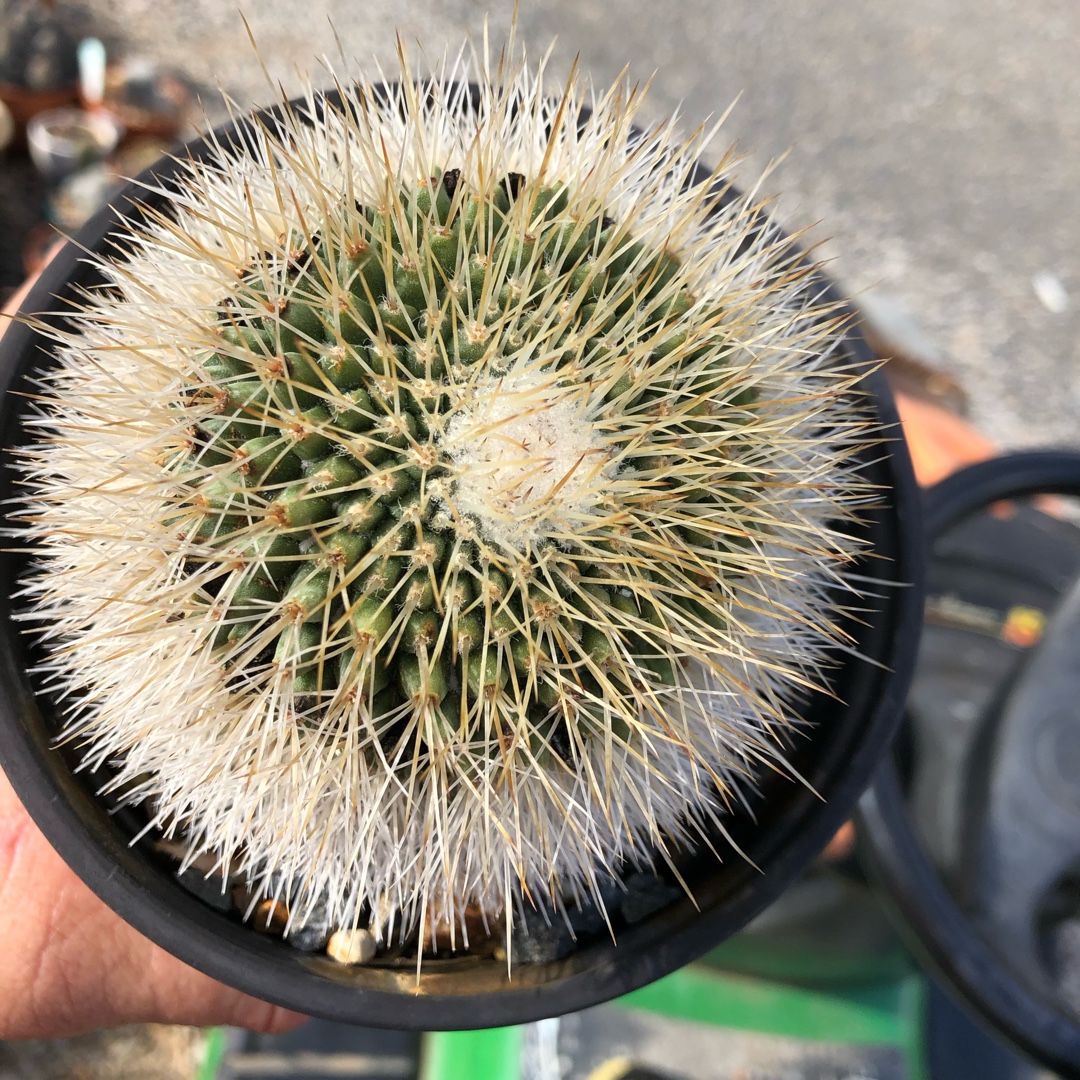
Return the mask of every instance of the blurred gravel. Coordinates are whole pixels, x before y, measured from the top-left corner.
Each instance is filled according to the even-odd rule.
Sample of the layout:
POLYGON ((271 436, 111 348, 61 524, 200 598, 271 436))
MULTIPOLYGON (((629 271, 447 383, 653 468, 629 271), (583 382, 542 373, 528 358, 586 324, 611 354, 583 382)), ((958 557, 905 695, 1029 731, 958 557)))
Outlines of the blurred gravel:
MULTIPOLYGON (((791 151, 765 182, 768 190, 782 192, 778 216, 792 228, 823 222, 814 232, 840 283, 923 339, 927 353, 960 379, 973 398, 973 418, 1002 443, 1080 442, 1080 383, 1075 359, 1080 331, 1080 110, 1080 7, 1069 0, 926 0, 816 3, 787 0, 685 0, 674 8, 633 0, 522 0, 519 19, 524 40, 538 54, 558 35, 553 70, 564 74, 576 54, 599 82, 611 81, 627 63, 634 80, 655 74, 650 100, 653 118, 665 116, 681 102, 687 129, 738 100, 724 131, 751 152, 739 171, 746 185, 771 161, 791 151)), ((433 57, 483 29, 484 7, 461 0, 403 0, 393 5, 358 4, 350 0, 261 0, 246 12, 270 79, 293 91, 323 53, 345 72, 373 55, 392 65, 395 30, 399 28, 416 62, 433 57)), ((241 103, 266 102, 274 96, 234 6, 213 0, 83 0, 80 6, 124 34, 133 49, 181 66, 210 86, 221 85, 241 103)), ((499 41, 510 23, 510 0, 491 4, 492 36, 499 41)))
POLYGON ((190 1080, 197 1075, 206 1051, 206 1034, 198 1029, 171 1025, 133 1025, 107 1031, 92 1032, 76 1037, 57 1040, 26 1040, 0 1044, 0 1080, 190 1080))

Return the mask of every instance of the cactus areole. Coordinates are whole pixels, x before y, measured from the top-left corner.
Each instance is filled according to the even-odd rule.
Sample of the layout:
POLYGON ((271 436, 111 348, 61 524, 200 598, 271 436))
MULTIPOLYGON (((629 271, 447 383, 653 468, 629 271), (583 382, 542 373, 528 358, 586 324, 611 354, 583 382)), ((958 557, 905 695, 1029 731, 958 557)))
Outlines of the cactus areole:
POLYGON ((850 332, 849 313, 753 198, 736 195, 696 163, 705 140, 634 127, 638 95, 577 85, 553 95, 538 72, 475 61, 424 79, 309 96, 214 135, 147 176, 79 238, 97 254, 82 263, 71 246, 47 271, 25 310, 65 309, 4 337, 5 376, 33 387, 34 400, 7 398, 4 439, 18 451, 19 554, 5 560, 7 722, 17 734, 2 751, 14 784, 62 855, 129 920, 185 959, 246 990, 319 1015, 396 1026, 460 1027, 512 1022, 592 1004, 665 973, 740 926, 792 879, 844 818, 892 730, 908 673, 918 611, 914 499, 903 443, 881 438, 892 406, 850 332), (219 914, 182 891, 151 849, 170 840, 226 887, 240 882, 253 903, 219 914), (371 962, 347 967, 289 944, 319 920, 343 932, 365 928, 378 944, 371 962), (261 896, 278 902, 279 938, 254 933, 245 919, 261 896), (567 928, 556 954, 538 957, 528 935, 547 921, 567 928), (635 873, 667 897, 651 906, 624 900, 635 873))

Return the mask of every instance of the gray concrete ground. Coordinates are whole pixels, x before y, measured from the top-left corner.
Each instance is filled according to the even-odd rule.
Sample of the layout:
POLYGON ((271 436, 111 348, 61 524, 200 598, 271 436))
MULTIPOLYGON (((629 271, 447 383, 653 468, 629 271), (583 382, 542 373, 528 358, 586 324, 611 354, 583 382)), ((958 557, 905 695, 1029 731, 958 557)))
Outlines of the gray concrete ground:
MULTIPOLYGON (((553 70, 564 73, 576 54, 599 82, 611 81, 627 63, 634 78, 655 75, 649 106, 657 119, 682 103, 688 129, 739 99, 725 130, 751 153, 740 172, 749 183, 769 161, 789 153, 767 182, 782 197, 778 215, 792 227, 816 222, 835 276, 849 290, 922 331, 925 350, 961 380, 972 396, 974 418, 1004 444, 1080 442, 1080 383, 1076 357, 1080 328, 1080 55, 1080 7, 1067 0, 850 0, 685 0, 672 6, 628 0, 521 0, 521 36, 537 52, 558 36, 553 70)), ((351 67, 375 57, 393 63, 394 31, 400 28, 415 55, 417 38, 431 57, 482 28, 485 8, 468 0, 406 0, 382 6, 348 0, 262 0, 245 11, 270 77, 292 91, 321 54, 344 55, 351 67)), ((235 6, 215 0, 80 0, 94 16, 112 22, 139 51, 181 66, 210 85, 222 85, 244 102, 267 102, 273 96, 235 6)), ((512 12, 509 0, 492 0, 492 34, 504 34, 512 12)))
POLYGON ((132 1025, 109 1031, 99 1031, 68 1039, 0 1042, 0 1080, 191 1080, 196 1076, 205 1056, 206 1034, 199 1029, 172 1025, 132 1025))
MULTIPOLYGON (((687 130, 739 99, 724 130, 750 152, 740 171, 744 185, 790 150, 768 179, 768 189, 781 193, 778 216, 793 229, 814 223, 835 277, 875 312, 899 319, 925 354, 955 375, 971 394, 974 420, 1003 444, 1080 443, 1080 244, 1080 7, 1069 0, 815 0, 684 0, 675 6, 631 0, 521 0, 520 35, 538 53, 558 34, 553 71, 564 74, 576 54, 599 83, 611 81, 627 63, 633 78, 654 76, 649 113, 658 120, 682 102, 687 130)), ((405 0, 381 6, 350 0, 258 0, 246 12, 270 80, 293 92, 323 53, 346 57, 333 63, 348 73, 373 55, 392 65, 395 28, 434 56, 482 28, 485 9, 466 0, 405 0)), ((243 103, 268 103, 274 96, 234 4, 208 0, 74 0, 90 17, 128 42, 128 49, 181 68, 209 86, 220 85, 243 103)), ((509 0, 492 0, 492 35, 504 35, 512 17, 509 0)))

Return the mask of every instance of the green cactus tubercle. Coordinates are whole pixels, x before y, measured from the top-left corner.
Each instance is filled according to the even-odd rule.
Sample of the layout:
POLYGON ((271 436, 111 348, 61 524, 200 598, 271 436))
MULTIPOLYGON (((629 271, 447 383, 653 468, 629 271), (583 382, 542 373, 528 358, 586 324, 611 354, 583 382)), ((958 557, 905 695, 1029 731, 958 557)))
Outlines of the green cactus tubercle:
POLYGON ((186 384, 182 444, 166 463, 175 484, 169 525, 182 520, 187 542, 179 572, 202 589, 206 643, 237 689, 275 669, 291 680, 300 726, 317 726, 331 700, 362 695, 385 747, 401 743, 403 726, 430 747, 453 735, 468 742, 479 701, 499 695, 515 703, 538 760, 570 759, 598 731, 629 739, 630 728, 596 703, 624 694, 633 699, 678 680, 669 635, 716 637, 725 624, 714 570, 753 541, 750 533, 716 527, 728 504, 747 502, 754 480, 730 465, 732 440, 709 442, 710 431, 736 429, 755 406, 756 392, 732 380, 716 312, 695 311, 695 298, 678 280, 679 259, 646 249, 596 205, 574 205, 565 189, 509 175, 487 195, 477 195, 452 169, 385 199, 381 210, 348 199, 312 230, 295 230, 238 270, 237 285, 218 305, 214 350, 202 353, 186 384), (633 473, 643 500, 679 500, 684 523, 672 525, 667 543, 694 586, 672 589, 638 554, 647 542, 614 519, 578 538, 566 527, 515 537, 512 520, 497 536, 454 498, 466 465, 449 444, 482 367, 496 396, 524 365, 550 394, 575 385, 600 436, 592 482, 599 489, 633 473), (694 444, 674 475, 664 448, 694 444), (651 442, 641 436, 651 425, 666 435, 651 442))

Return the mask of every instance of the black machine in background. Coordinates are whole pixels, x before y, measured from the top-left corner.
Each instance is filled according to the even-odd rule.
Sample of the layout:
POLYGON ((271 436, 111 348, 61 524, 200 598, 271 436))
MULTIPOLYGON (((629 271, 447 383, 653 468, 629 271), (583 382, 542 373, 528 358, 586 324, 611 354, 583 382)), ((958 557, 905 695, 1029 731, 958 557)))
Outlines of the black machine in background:
POLYGON ((883 899, 917 956, 981 1019, 1028 1055, 1065 1077, 1080 1077, 1080 532, 1065 496, 1080 496, 1080 452, 1038 451, 1002 457, 965 469, 927 492, 925 507, 929 550, 926 624, 903 734, 860 805, 860 851, 880 885, 883 899))

